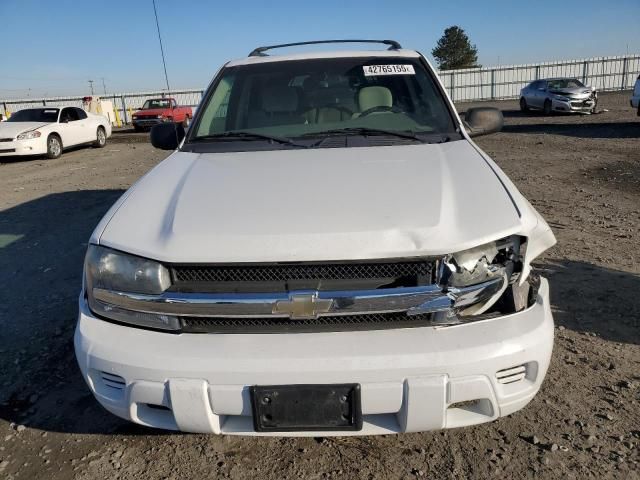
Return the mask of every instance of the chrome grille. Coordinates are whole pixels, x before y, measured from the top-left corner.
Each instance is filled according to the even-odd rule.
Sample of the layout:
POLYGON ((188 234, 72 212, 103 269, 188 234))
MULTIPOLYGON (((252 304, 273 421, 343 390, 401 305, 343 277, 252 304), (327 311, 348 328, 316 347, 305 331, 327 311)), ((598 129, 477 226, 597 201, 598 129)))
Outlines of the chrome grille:
POLYGON ((370 330, 402 328, 410 328, 430 326, 433 318, 431 314, 424 314, 412 316, 407 316, 405 312, 392 313, 327 316, 311 319, 294 320, 285 318, 268 317, 256 318, 206 317, 182 317, 182 331, 186 333, 294 333, 314 332, 370 330))

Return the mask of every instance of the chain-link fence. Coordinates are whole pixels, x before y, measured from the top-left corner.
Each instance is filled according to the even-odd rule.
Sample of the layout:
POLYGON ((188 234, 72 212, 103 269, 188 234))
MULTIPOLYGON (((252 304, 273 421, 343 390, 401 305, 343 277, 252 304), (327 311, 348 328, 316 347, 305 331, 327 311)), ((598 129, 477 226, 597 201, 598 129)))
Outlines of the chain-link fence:
MULTIPOLYGON (((473 69, 454 70, 438 72, 446 88, 454 102, 517 98, 521 89, 530 82, 539 79, 555 77, 570 77, 579 79, 585 84, 603 91, 631 89, 640 72, 640 55, 628 55, 521 65, 502 66, 473 69)), ((168 96, 174 97, 179 105, 197 107, 203 95, 204 89, 188 89, 190 90, 159 91, 100 95, 102 99, 111 100, 123 123, 130 123, 132 112, 140 108, 146 99, 168 96)), ((51 106, 72 105, 81 106, 83 96, 71 96, 36 99, 22 99, 0 100, 0 104, 6 113, 37 106, 51 106)))
MULTIPOLYGON (((189 106, 196 109, 202 97, 204 90, 200 89, 190 89, 188 90, 173 90, 169 93, 166 91, 144 92, 117 94, 97 95, 102 99, 112 101, 114 109, 118 111, 119 116, 123 123, 127 124, 131 122, 131 114, 142 107, 146 100, 161 97, 171 97, 175 98, 178 105, 185 106, 189 106)), ((50 106, 52 107, 69 105, 81 107, 83 96, 70 96, 66 97, 54 97, 38 99, 32 99, 0 100, 0 104, 4 109, 5 112, 14 112, 22 109, 35 107, 50 106)))
POLYGON ((454 102, 499 99, 510 99, 518 97, 521 89, 530 82, 539 79, 559 77, 577 78, 585 84, 601 91, 623 90, 632 89, 636 79, 640 73, 640 55, 604 57, 533 64, 504 66, 474 69, 453 70, 438 72, 442 81, 454 102))

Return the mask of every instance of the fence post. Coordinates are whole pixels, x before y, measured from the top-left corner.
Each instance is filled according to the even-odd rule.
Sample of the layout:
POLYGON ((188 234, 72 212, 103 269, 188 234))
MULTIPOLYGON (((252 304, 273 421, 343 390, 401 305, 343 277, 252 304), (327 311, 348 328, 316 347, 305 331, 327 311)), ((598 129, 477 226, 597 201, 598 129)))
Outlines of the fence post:
POLYGON ((46 99, 43 99, 42 102, 43 106, 46 106, 46 99))
POLYGON ((492 69, 491 72, 491 99, 494 100, 495 100, 495 69, 492 69))
POLYGON ((455 100, 455 76, 453 72, 451 74, 451 83, 450 81, 451 89, 451 101, 454 102, 455 100))
POLYGON ((628 57, 625 57, 623 60, 622 78, 621 85, 621 90, 625 90, 627 85, 627 79, 628 61, 628 57))
POLYGON ((123 113, 123 124, 125 124, 125 125, 129 123, 127 117, 126 104, 124 95, 121 95, 121 101, 123 113))
POLYGON ((535 70, 535 80, 538 80, 539 78, 540 69, 540 65, 536 65, 535 70))
POLYGON ((588 85, 588 67, 589 63, 586 59, 583 63, 583 68, 582 83, 586 85, 588 85))

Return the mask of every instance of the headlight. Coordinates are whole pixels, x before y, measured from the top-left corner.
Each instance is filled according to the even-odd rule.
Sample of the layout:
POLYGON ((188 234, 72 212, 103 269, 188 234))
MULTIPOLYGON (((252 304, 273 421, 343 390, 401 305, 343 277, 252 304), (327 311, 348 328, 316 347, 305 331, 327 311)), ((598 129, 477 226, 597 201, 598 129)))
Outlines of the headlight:
POLYGON ((27 140, 31 139, 38 138, 41 136, 41 132, 37 131, 31 131, 23 133, 17 136, 17 140, 27 140))
POLYGON ((118 321, 155 328, 175 330, 179 328, 178 318, 168 315, 160 315, 128 310, 120 300, 120 293, 150 295, 158 295, 165 291, 171 284, 169 271, 160 263, 120 252, 103 247, 90 245, 88 249, 85 261, 85 285, 90 308, 97 314, 118 321))
POLYGON ((132 118, 133 120, 137 120, 139 118, 135 115, 133 115, 132 118))
POLYGON ((157 115, 156 118, 160 119, 164 119, 166 118, 162 115, 157 115))
POLYGON ((496 303, 514 280, 514 272, 520 261, 520 237, 510 237, 452 254, 444 258, 442 265, 440 282, 448 291, 450 296, 455 299, 452 314, 463 317, 484 313, 496 303))

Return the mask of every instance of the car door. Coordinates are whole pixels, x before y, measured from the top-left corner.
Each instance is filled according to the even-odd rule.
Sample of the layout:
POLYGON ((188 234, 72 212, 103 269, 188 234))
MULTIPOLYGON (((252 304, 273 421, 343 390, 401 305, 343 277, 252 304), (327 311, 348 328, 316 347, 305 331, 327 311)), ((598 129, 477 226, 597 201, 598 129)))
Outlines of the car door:
POLYGON ((522 94, 528 106, 533 106, 534 104, 535 84, 536 86, 537 82, 533 82, 529 84, 528 84, 523 90, 522 94))
POLYGON ((83 138, 82 129, 80 123, 80 119, 76 110, 74 107, 67 107, 62 109, 59 120, 60 126, 60 133, 64 147, 76 145, 83 143, 83 138))
POLYGON ((74 108, 79 119, 78 122, 81 139, 81 143, 86 143, 91 142, 96 140, 97 134, 97 126, 95 126, 95 122, 90 118, 88 116, 86 112, 80 108, 74 108))
POLYGON ((535 93, 535 101, 534 106, 539 107, 537 108, 542 108, 547 97, 547 81, 538 81, 536 86, 535 93))

